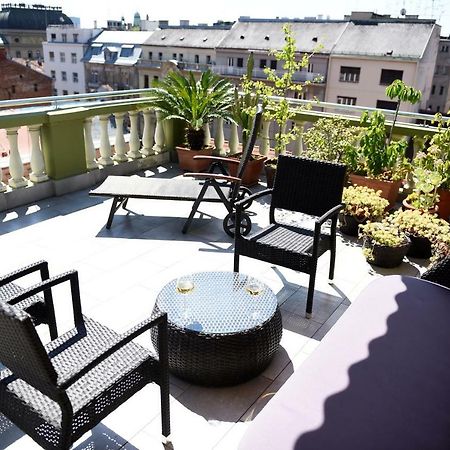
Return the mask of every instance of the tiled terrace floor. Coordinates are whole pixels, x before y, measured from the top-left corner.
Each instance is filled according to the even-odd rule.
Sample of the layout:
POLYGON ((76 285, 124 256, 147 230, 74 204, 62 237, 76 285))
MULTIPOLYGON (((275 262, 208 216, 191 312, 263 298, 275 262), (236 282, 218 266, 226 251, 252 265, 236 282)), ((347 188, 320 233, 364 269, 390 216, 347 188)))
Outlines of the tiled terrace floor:
MULTIPOLYGON (((196 219, 188 235, 181 234, 181 227, 191 207, 189 202, 130 200, 129 206, 136 214, 117 213, 111 231, 104 228, 111 200, 88 197, 87 190, 40 202, 5 213, 0 213, 1 274, 40 259, 48 260, 53 275, 72 268, 79 270, 83 312, 119 331, 124 331, 144 318, 151 312, 156 295, 165 283, 182 274, 193 271, 232 270, 233 242, 221 229, 225 210, 221 204, 203 203, 201 219, 196 219)), ((309 321, 304 317, 308 276, 247 258, 241 258, 241 271, 258 277, 269 285, 277 294, 283 317, 283 336, 280 350, 271 364, 260 376, 242 385, 225 388, 208 388, 191 385, 172 376, 171 383, 172 446, 165 447, 178 450, 205 449, 235 450, 247 426, 294 371, 301 370, 301 365, 320 344, 321 340, 346 310, 357 295, 374 277, 392 273, 417 275, 422 268, 415 262, 405 262, 398 269, 374 271, 365 261, 358 246, 346 238, 339 238, 335 281, 333 285, 327 284, 328 253, 320 259, 316 287, 313 318, 309 321)), ((75 449, 161 449, 158 389, 155 385, 149 385, 78 442, 75 449)), ((16 450, 38 448, 35 442, 12 426, 0 432, 0 447, 16 450)), ((71 327, 69 301, 60 290, 55 299, 60 332, 71 327)), ((254 227, 263 226, 267 219, 267 213, 253 216, 254 227)), ((159 168, 157 176, 171 176, 179 172, 175 169, 159 168)), ((252 205, 251 212, 266 212, 267 204, 252 205)), ((44 340, 49 339, 44 328, 42 335, 44 340)), ((144 344, 150 344, 147 336, 144 344)))

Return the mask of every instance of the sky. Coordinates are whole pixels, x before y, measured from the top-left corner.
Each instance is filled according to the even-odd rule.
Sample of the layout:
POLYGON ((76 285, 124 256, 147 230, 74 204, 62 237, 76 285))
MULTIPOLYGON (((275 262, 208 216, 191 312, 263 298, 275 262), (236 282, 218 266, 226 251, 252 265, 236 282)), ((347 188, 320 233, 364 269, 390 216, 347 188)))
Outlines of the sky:
POLYGON ((419 14, 419 18, 435 18, 442 27, 442 35, 448 36, 450 32, 450 2, 446 0, 340 0, 302 1, 283 0, 279 1, 253 0, 200 0, 172 0, 160 1, 129 0, 125 1, 101 0, 47 0, 44 4, 54 6, 63 6, 63 12, 70 16, 80 17, 82 27, 92 28, 96 19, 98 26, 106 26, 106 19, 114 19, 119 20, 124 15, 126 22, 133 22, 134 13, 138 12, 143 20, 148 15, 150 20, 167 19, 172 24, 178 24, 180 19, 189 19, 193 24, 200 23, 212 23, 218 20, 236 20, 240 16, 248 16, 258 18, 272 18, 276 17, 301 18, 322 14, 324 18, 341 19, 352 11, 372 11, 382 14, 390 14, 394 17, 398 17, 402 8, 406 8, 406 14, 419 14))

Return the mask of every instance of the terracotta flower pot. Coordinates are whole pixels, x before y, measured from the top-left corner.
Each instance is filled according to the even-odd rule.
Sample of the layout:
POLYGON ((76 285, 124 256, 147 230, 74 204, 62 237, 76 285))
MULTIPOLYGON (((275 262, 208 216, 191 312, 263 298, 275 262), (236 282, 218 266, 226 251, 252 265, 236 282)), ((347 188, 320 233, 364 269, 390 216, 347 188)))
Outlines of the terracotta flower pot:
POLYGON ((264 165, 264 168, 266 176, 267 188, 273 188, 275 178, 276 174, 276 166, 270 165, 264 165))
POLYGON ((387 181, 370 178, 361 175, 349 174, 349 181, 353 184, 361 186, 366 186, 377 191, 381 190, 381 196, 389 201, 388 210, 393 208, 396 202, 399 190, 401 186, 402 182, 400 181, 387 181))
POLYGON ((371 256, 367 260, 370 264, 385 268, 391 268, 399 266, 402 262, 410 247, 410 240, 407 238, 403 244, 397 247, 384 246, 373 242, 371 239, 365 238, 363 242, 363 248, 371 250, 371 256))
MULTIPOLYGON (((416 208, 412 205, 405 199, 402 201, 402 205, 405 210, 414 210, 419 208, 416 208)), ((427 212, 430 214, 435 214, 437 213, 439 208, 437 204, 433 207, 428 209, 427 212)), ((424 211, 426 210, 422 210, 420 211, 424 211)))
MULTIPOLYGON (((264 166, 264 163, 267 158, 261 155, 254 155, 253 159, 249 160, 244 171, 242 179, 242 185, 247 186, 254 186, 259 182, 259 178, 264 166)), ((237 176, 238 169, 238 165, 233 164, 229 164, 228 167, 231 176, 237 176)), ((242 152, 229 157, 238 159, 242 156, 242 152)))
POLYGON ((450 221, 450 190, 448 189, 438 189, 439 198, 439 202, 437 203, 438 209, 438 213, 439 217, 444 219, 448 221, 450 221))
POLYGON ((213 147, 206 147, 200 150, 191 150, 187 148, 183 147, 176 147, 180 169, 185 171, 192 172, 199 172, 207 170, 211 163, 210 161, 204 160, 196 160, 192 158, 197 155, 207 156, 211 156, 213 151, 213 147))

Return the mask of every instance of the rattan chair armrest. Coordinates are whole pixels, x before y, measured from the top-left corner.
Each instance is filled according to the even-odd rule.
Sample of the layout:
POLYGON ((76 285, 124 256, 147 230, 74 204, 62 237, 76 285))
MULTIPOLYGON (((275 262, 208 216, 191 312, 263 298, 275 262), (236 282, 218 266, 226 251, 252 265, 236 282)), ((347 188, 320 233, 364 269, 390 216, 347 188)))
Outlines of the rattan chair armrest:
POLYGON ((344 204, 340 203, 342 204, 337 205, 329 210, 316 220, 316 223, 322 225, 323 223, 339 213, 343 208, 344 204))
POLYGON ((220 174, 206 173, 186 173, 182 175, 185 177, 190 177, 204 179, 210 179, 223 180, 233 182, 241 182, 240 178, 227 175, 220 174))
POLYGON ((193 157, 193 159, 198 160, 208 160, 212 162, 220 162, 229 163, 237 165, 240 163, 239 159, 235 159, 222 157, 212 156, 201 155, 197 155, 193 157))
POLYGON ((80 366, 75 368, 63 378, 58 378, 58 388, 62 389, 66 389, 115 352, 127 344, 146 331, 155 326, 162 326, 167 327, 167 313, 161 313, 157 315, 153 315, 132 328, 122 335, 118 336, 117 340, 110 342, 108 347, 104 347, 102 353, 94 356, 90 361, 86 361, 84 366, 80 366))
MULTIPOLYGON (((9 301, 10 304, 14 305, 40 292, 47 291, 53 287, 69 280, 71 287, 71 293, 75 324, 79 325, 83 323, 83 319, 82 315, 78 279, 78 271, 73 270, 47 279, 28 288, 24 288, 22 292, 13 297, 9 301)), ((44 300, 52 303, 51 306, 53 308, 53 301, 50 296, 44 296, 44 300)))
POLYGON ((242 209, 243 206, 249 202, 259 198, 273 193, 273 188, 269 188, 259 192, 257 192, 235 203, 236 210, 237 209, 242 209))
POLYGON ((48 263, 43 260, 36 262, 19 269, 8 274, 4 275, 0 277, 0 286, 7 284, 17 279, 30 274, 37 271, 41 271, 44 274, 46 270, 48 274, 48 263))

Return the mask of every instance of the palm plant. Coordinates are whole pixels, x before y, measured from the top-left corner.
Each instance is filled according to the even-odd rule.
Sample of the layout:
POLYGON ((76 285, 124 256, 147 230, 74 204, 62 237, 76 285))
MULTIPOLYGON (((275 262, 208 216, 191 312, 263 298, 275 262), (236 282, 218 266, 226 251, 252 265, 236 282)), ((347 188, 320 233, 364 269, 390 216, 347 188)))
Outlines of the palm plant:
POLYGON ((199 150, 203 147, 204 137, 203 126, 214 118, 223 118, 231 121, 231 108, 234 100, 233 95, 233 85, 208 70, 202 73, 201 78, 197 81, 191 71, 185 76, 178 72, 172 71, 161 81, 155 83, 155 88, 152 92, 150 104, 155 110, 160 112, 162 120, 178 119, 184 122, 186 127, 186 140, 189 147, 193 150, 199 150))

